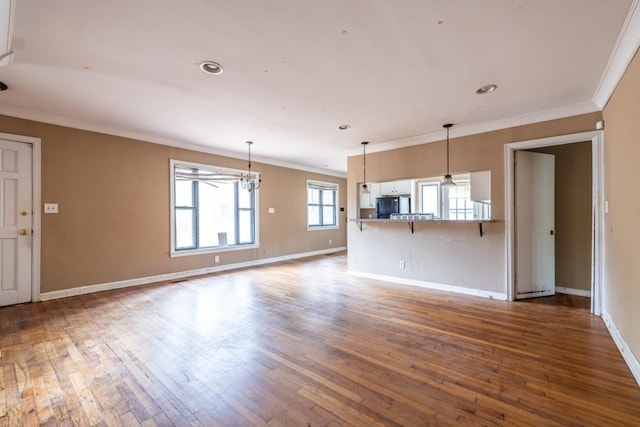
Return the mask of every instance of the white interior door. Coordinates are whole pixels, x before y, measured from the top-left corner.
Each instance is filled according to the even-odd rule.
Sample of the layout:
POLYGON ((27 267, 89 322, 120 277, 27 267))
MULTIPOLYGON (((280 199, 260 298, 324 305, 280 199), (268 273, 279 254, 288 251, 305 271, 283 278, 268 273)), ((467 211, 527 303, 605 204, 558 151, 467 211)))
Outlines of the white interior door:
POLYGON ((523 151, 515 151, 515 170, 515 298, 518 299, 554 295, 555 291, 555 203, 554 199, 555 195, 555 159, 553 155, 523 151))
POLYGON ((0 140, 0 305, 10 305, 30 301, 32 281, 31 273, 32 269, 32 153, 32 148, 31 144, 0 140))

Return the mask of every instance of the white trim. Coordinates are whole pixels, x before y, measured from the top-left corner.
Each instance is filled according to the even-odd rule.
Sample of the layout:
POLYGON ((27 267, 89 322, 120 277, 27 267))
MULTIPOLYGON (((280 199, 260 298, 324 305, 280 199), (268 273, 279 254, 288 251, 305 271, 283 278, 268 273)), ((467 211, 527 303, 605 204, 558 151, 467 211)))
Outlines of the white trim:
POLYGON ((349 271, 348 273, 353 276, 376 280, 420 287, 424 288, 444 291, 480 297, 491 299, 502 300, 507 300, 507 295, 503 293, 499 293, 481 290, 468 287, 464 287, 416 280, 392 276, 374 274, 354 271, 349 271))
POLYGON ((53 291, 40 294, 40 300, 44 301, 104 291, 137 286, 153 283, 175 280, 195 276, 262 265, 287 261, 302 258, 333 253, 343 251, 348 248, 345 247, 332 248, 263 259, 243 262, 238 263, 178 272, 125 280, 100 284, 90 285, 57 291, 53 291))
POLYGON ((41 201, 41 139, 37 137, 0 133, 0 139, 16 142, 31 144, 32 148, 32 228, 32 267, 31 300, 35 302, 39 301, 41 281, 40 269, 41 265, 41 212, 42 208, 41 201))
POLYGON ((555 293, 560 294, 572 295, 584 297, 591 297, 591 291, 587 290, 572 288, 557 286, 555 288, 555 293))
MULTIPOLYGON (((260 248, 259 237, 259 190, 254 190, 254 233, 255 241, 250 244, 246 244, 209 248, 202 248, 179 250, 175 250, 175 176, 174 174, 175 166, 183 166, 189 168, 196 168, 215 172, 220 171, 234 173, 242 173, 242 170, 208 164, 169 159, 170 193, 170 248, 169 253, 170 257, 177 257, 215 253, 233 251, 239 251, 260 248)), ((255 177, 259 177, 260 172, 251 172, 255 177)))
POLYGON ((604 222, 602 205, 604 200, 603 179, 604 168, 603 147, 603 130, 592 131, 558 136, 547 138, 509 143, 504 146, 505 178, 505 280, 505 287, 508 300, 515 300, 514 267, 515 236, 514 223, 515 212, 514 205, 514 155, 516 150, 520 150, 588 141, 592 141, 592 162, 593 202, 592 206, 593 218, 593 229, 592 244, 593 248, 591 284, 591 313, 601 315, 604 283, 603 279, 604 257, 603 226, 604 222))
MULTIPOLYGON (((536 123, 537 123, 601 111, 595 103, 589 101, 583 103, 575 104, 538 112, 524 114, 482 123, 458 124, 450 131, 450 138, 456 138, 499 130, 536 123)), ((446 131, 439 131, 431 133, 424 134, 373 144, 367 145, 367 153, 375 153, 429 143, 443 141, 446 137, 446 131)), ((351 156, 362 155, 361 151, 352 148, 347 155, 351 156)))
POLYGON ((633 2, 611 53, 607 64, 592 98, 594 103, 602 110, 605 106, 634 56, 640 44, 640 8, 638 7, 640 0, 633 0, 633 2))
POLYGON ((312 179, 306 179, 306 185, 305 190, 307 195, 306 200, 306 209, 307 213, 306 220, 306 230, 309 231, 335 230, 340 228, 339 224, 340 224, 339 216, 340 210, 339 206, 340 194, 339 196, 340 187, 339 183, 337 183, 312 179), (309 226, 309 192, 310 184, 315 184, 327 187, 326 189, 335 191, 335 217, 336 225, 329 225, 309 226))
MULTIPOLYGON (((13 106, 0 105, 0 114, 19 118, 116 136, 173 147, 237 159, 246 159, 245 154, 192 143, 175 141, 142 132, 127 131, 113 127, 78 119, 61 116, 13 106)), ((481 123, 459 124, 451 132, 451 138, 455 138, 530 124, 596 112, 601 110, 595 102, 590 101, 552 109, 481 123)), ((366 152, 374 153, 445 140, 446 132, 438 131, 369 145, 366 152)), ((347 173, 340 171, 335 171, 296 164, 266 157, 252 156, 253 161, 260 163, 341 178, 347 178, 347 173)), ((361 155, 361 151, 354 149, 344 151, 346 157, 361 155)))
MULTIPOLYGON (((313 226, 311 227, 307 225, 306 231, 320 231, 335 230, 340 228, 339 225, 321 226, 313 226)), ((339 224, 339 221, 336 222, 339 224)))
MULTIPOLYGON (((171 140, 147 133, 120 129, 115 127, 80 119, 61 116, 54 114, 14 106, 0 105, 0 115, 2 115, 81 130, 99 133, 172 147, 236 159, 246 159, 246 153, 235 152, 189 142, 171 140)), ((252 161, 286 168, 342 178, 346 178, 348 174, 344 172, 318 168, 284 161, 267 157, 256 156, 252 155, 252 161)))
POLYGON ((604 187, 604 132, 600 131, 598 135, 592 140, 592 206, 593 222, 592 267, 591 312, 596 315, 601 315, 605 298, 604 282, 605 256, 605 231, 604 206, 605 200, 604 187))
POLYGON ((196 249, 189 249, 174 251, 169 253, 171 258, 176 258, 188 256, 193 256, 209 254, 222 253, 227 252, 240 251, 259 248, 261 246, 258 244, 245 244, 243 245, 236 245, 221 247, 206 248, 196 249))
POLYGON ((602 310, 602 318, 612 338, 629 368, 639 386, 640 384, 640 363, 627 344, 617 328, 615 324, 606 310, 602 310))

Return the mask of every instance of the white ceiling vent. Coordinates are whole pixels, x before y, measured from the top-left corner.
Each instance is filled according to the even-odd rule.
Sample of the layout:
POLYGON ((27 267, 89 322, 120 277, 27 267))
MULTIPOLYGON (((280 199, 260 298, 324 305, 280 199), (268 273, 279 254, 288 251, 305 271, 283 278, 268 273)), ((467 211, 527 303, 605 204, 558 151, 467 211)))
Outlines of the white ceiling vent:
POLYGON ((13 59, 14 54, 11 49, 12 45, 13 23, 15 7, 15 0, 0 0, 0 66, 3 66, 11 64, 13 59))

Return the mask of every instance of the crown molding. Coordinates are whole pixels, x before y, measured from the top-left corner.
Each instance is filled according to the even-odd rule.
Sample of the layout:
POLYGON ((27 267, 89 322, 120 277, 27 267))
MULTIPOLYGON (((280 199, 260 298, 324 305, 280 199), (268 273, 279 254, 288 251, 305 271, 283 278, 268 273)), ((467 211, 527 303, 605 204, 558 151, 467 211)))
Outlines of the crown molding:
MULTIPOLYGON (((226 157, 237 159, 246 159, 246 153, 241 153, 219 149, 212 147, 188 142, 171 140, 142 132, 122 130, 115 127, 94 122, 17 107, 0 105, 0 115, 4 115, 17 118, 93 132, 100 133, 146 142, 226 157)), ((329 176, 343 178, 347 177, 346 173, 307 166, 266 157, 252 156, 252 160, 256 162, 329 176)))
POLYGON ((634 56, 640 45, 640 0, 634 0, 615 44, 610 55, 609 59, 599 83, 593 96, 593 102, 602 110, 605 106, 623 75, 634 56))
MULTIPOLYGON (((246 159, 245 154, 187 142, 171 140, 142 132, 126 131, 107 125, 23 108, 0 105, 0 114, 18 118, 116 136, 210 154, 237 159, 246 159)), ((451 129, 450 136, 454 138, 483 133, 518 126, 552 120, 600 111, 597 105, 592 102, 587 102, 578 104, 486 122, 460 124, 451 129)), ((367 153, 380 152, 439 141, 445 139, 446 131, 439 131, 368 145, 367 153)), ((322 169, 288 162, 266 157, 252 156, 255 162, 302 171, 341 178, 347 178, 346 172, 322 169)), ((345 157, 360 155, 361 151, 357 149, 345 151, 345 157)))
MULTIPOLYGON (((458 124, 450 129, 450 138, 467 136, 515 127, 530 124, 537 123, 601 111, 595 103, 588 101, 589 102, 580 103, 543 111, 531 113, 491 121, 465 124, 458 124)), ((367 154, 372 153, 386 151, 434 142, 444 140, 446 136, 446 131, 439 131, 435 132, 423 134, 374 144, 370 144, 367 148, 367 154)), ((350 151, 349 156, 353 156, 360 155, 362 151, 354 149, 350 151)))

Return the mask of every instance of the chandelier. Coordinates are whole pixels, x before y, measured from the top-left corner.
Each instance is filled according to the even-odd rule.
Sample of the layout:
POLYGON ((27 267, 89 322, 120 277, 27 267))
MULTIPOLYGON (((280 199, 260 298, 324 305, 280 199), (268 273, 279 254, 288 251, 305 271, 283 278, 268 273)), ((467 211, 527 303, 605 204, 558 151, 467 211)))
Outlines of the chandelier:
POLYGON ((262 180, 259 178, 259 174, 251 172, 251 147, 254 141, 245 141, 248 146, 248 169, 246 175, 242 172, 240 179, 240 184, 242 188, 251 191, 259 188, 262 180))

